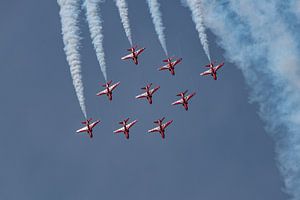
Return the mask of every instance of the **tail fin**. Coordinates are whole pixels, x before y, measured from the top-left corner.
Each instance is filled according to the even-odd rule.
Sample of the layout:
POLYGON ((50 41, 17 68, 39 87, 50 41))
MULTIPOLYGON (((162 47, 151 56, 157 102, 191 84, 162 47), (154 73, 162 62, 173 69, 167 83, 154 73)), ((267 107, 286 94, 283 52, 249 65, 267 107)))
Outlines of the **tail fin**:
POLYGON ((126 123, 128 122, 130 118, 128 118, 123 121, 126 123))

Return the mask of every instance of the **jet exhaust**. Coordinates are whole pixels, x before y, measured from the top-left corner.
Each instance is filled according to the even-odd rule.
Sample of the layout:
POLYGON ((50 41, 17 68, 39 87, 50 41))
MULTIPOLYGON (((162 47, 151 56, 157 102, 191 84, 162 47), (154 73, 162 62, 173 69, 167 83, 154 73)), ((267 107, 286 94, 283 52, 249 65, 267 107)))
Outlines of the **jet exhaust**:
POLYGON ((160 5, 158 1, 159 0, 147 0, 148 5, 149 9, 152 19, 155 29, 156 32, 158 36, 159 40, 160 43, 167 57, 168 55, 166 43, 166 38, 164 32, 165 27, 164 26, 162 20, 162 14, 160 11, 160 5))
POLYGON ((76 94, 79 101, 80 107, 86 119, 87 117, 86 107, 85 104, 84 89, 82 81, 81 70, 81 63, 79 50, 80 44, 79 28, 78 23, 78 19, 80 11, 79 6, 79 0, 57 0, 57 2, 60 7, 60 12, 59 12, 61 20, 62 28, 62 32, 64 45, 64 49, 68 63, 70 67, 71 76, 73 80, 73 84, 75 88, 76 94))
POLYGON ((202 0, 181 0, 183 5, 188 7, 191 11, 192 15, 192 18, 194 22, 199 35, 200 41, 203 47, 205 53, 208 58, 209 62, 211 62, 211 59, 209 50, 209 46, 207 37, 206 33, 206 29, 204 25, 203 18, 203 14, 202 0))
POLYGON ((100 12, 100 8, 99 4, 103 1, 101 0, 84 0, 84 4, 83 5, 85 9, 86 13, 86 16, 92 41, 100 67, 106 82, 107 82, 107 77, 106 66, 104 49, 103 44, 103 40, 104 38, 103 33, 102 20, 100 12))
POLYGON ((290 26, 290 23, 295 23, 295 21, 289 21, 290 16, 297 16, 296 12, 292 13, 298 8, 291 8, 292 4, 288 1, 276 0, 272 1, 264 0, 246 0, 242 1, 236 0, 221 0, 217 1, 203 0, 205 23, 219 39, 218 43, 225 51, 225 55, 229 61, 234 62, 243 73, 247 84, 251 88, 250 97, 250 102, 256 102, 259 106, 259 114, 266 124, 266 130, 275 141, 275 145, 279 170, 284 180, 284 191, 289 194, 292 200, 300 200, 300 137, 299 133, 300 127, 300 74, 298 66, 300 61, 299 54, 299 40, 298 31, 294 31, 295 26, 290 26))
POLYGON ((131 46, 133 46, 132 40, 132 36, 130 26, 128 12, 128 7, 126 1, 127 0, 115 0, 116 5, 118 9, 122 24, 124 28, 125 32, 126 35, 128 39, 131 46))

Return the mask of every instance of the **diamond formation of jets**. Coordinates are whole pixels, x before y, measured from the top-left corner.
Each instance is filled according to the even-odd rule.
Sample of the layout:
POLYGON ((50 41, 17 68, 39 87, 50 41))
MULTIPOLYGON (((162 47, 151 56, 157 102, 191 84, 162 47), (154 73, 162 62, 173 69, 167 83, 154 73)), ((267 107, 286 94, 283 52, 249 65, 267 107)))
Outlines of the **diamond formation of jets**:
POLYGON ((175 66, 181 62, 182 60, 182 58, 176 59, 173 57, 169 58, 168 58, 162 61, 167 63, 167 64, 163 66, 158 69, 159 71, 168 70, 169 70, 172 75, 174 76, 175 74, 175 66), (174 61, 172 60, 175 59, 174 61))
POLYGON ((163 119, 159 119, 153 122, 158 125, 158 126, 152 129, 148 130, 148 133, 159 132, 161 135, 162 139, 166 138, 165 137, 165 129, 174 121, 172 120, 169 121, 165 123, 162 122, 164 121, 165 117, 161 118, 163 119))
POLYGON ((83 128, 77 130, 76 132, 79 133, 86 132, 89 136, 91 139, 93 136, 93 129, 100 121, 101 120, 97 120, 94 122, 90 123, 92 119, 91 117, 90 119, 88 119, 82 122, 81 123, 85 125, 83 128))
POLYGON ((189 91, 187 90, 183 92, 181 92, 178 94, 176 95, 182 97, 178 100, 172 103, 172 105, 176 105, 180 104, 183 105, 183 106, 187 112, 188 108, 188 103, 191 98, 196 94, 195 92, 191 94, 187 95, 185 94, 189 91))
POLYGON ((214 80, 217 80, 217 72, 224 64, 224 62, 223 62, 220 64, 214 67, 214 62, 213 62, 209 63, 210 64, 203 66, 206 67, 210 68, 199 75, 203 76, 210 75, 212 76, 214 80))
POLYGON ((161 87, 159 86, 158 86, 152 89, 150 89, 152 85, 152 83, 149 84, 144 87, 140 89, 145 90, 145 92, 141 94, 136 96, 135 98, 137 99, 146 98, 148 100, 149 104, 152 104, 152 100, 153 94, 161 87))
POLYGON ((106 95, 107 95, 108 98, 111 102, 112 98, 112 93, 115 88, 121 83, 119 82, 116 83, 112 85, 111 86, 112 82, 113 81, 110 81, 105 84, 101 86, 105 87, 105 89, 101 91, 96 94, 97 96, 106 95))
POLYGON ((122 125, 122 127, 114 131, 114 133, 124 133, 124 134, 127 140, 128 138, 129 140, 129 130, 133 125, 137 123, 137 120, 131 121, 133 122, 128 123, 129 119, 129 118, 126 119, 118 123, 121 125, 122 125))
POLYGON ((146 48, 141 48, 137 50, 136 51, 137 47, 138 46, 132 47, 129 49, 126 50, 131 52, 131 53, 121 58, 123 60, 132 59, 135 64, 138 65, 138 57, 145 49, 146 48))
MULTIPOLYGON (((140 94, 135 97, 137 99, 143 99, 143 98, 147 99, 148 103, 150 104, 154 103, 152 99, 154 94, 160 89, 160 86, 155 86, 157 87, 151 88, 153 83, 151 83, 142 88, 141 88, 144 92, 140 94)), ((163 123, 165 117, 164 117, 153 122, 158 126, 149 130, 148 129, 148 133, 159 132, 163 140, 165 137, 165 131, 168 126, 172 124, 173 120, 163 123)), ((166 64, 158 69, 159 71, 168 70, 170 71, 171 75, 175 76, 175 66, 181 62, 182 58, 177 59, 174 57, 170 57, 162 61, 166 63, 166 64)), ((112 94, 115 89, 120 85, 120 81, 113 84, 111 80, 101 86, 106 88, 96 94, 97 96, 106 95, 111 102, 112 100, 112 94)), ((189 101, 196 93, 194 92, 188 95, 187 94, 188 90, 187 90, 176 95, 181 98, 170 105, 177 105, 181 104, 187 112, 189 108, 189 101)), ((75 132, 79 133, 86 132, 91 139, 93 136, 93 129, 101 120, 97 120, 91 123, 92 119, 90 118, 82 122, 85 126, 75 132)), ((124 133, 126 139, 129 139, 129 132, 130 128, 136 124, 137 120, 132 121, 128 124, 129 118, 128 118, 118 123, 123 126, 122 127, 112 132, 116 133, 124 133)), ((135 64, 138 65, 138 57, 146 48, 141 48, 137 50, 137 46, 127 49, 131 53, 121 58, 123 60, 132 59, 135 64)), ((223 62, 216 66, 214 66, 214 62, 212 62, 207 65, 203 66, 209 68, 209 69, 200 74, 202 76, 211 75, 215 81, 217 78, 217 71, 225 64, 223 62)))

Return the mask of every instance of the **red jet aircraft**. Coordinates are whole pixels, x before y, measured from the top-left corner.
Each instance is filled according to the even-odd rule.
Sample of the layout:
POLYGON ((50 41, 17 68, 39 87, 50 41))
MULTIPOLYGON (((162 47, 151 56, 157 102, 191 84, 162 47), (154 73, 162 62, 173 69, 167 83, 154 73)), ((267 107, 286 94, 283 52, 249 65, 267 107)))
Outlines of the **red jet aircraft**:
POLYGON ((161 87, 159 86, 158 86, 152 89, 150 89, 152 85, 152 83, 149 84, 145 87, 144 87, 140 89, 145 90, 145 92, 135 97, 137 99, 143 98, 147 98, 147 99, 150 105, 151 103, 152 105, 152 97, 155 92, 161 87))
POLYGON ((111 85, 112 81, 110 81, 105 84, 101 86, 105 87, 106 88, 95 95, 100 96, 106 94, 111 102, 112 98, 112 92, 120 83, 121 82, 114 83, 116 84, 111 85))
POLYGON ((138 46, 133 47, 129 48, 131 49, 126 49, 131 52, 131 53, 121 58, 123 60, 132 59, 135 64, 138 65, 138 57, 145 49, 146 48, 141 48, 137 50, 136 51, 137 47, 138 46))
POLYGON ((166 138, 165 137, 165 129, 174 121, 172 120, 171 120, 163 124, 163 122, 165 118, 164 116, 162 119, 159 119, 153 122, 156 124, 158 124, 158 126, 152 129, 148 130, 148 133, 157 132, 159 132, 161 135, 162 139, 166 138))
POLYGON ((172 105, 175 105, 182 104, 187 112, 188 108, 188 101, 196 94, 195 92, 191 94, 186 96, 186 93, 189 91, 187 90, 183 92, 182 92, 176 95, 182 97, 178 100, 172 103, 172 105))
POLYGON ((124 126, 114 131, 114 133, 119 133, 123 132, 127 140, 128 138, 129 140, 129 129, 138 121, 136 120, 135 120, 128 124, 127 123, 129 119, 129 118, 126 119, 118 123, 124 126))
POLYGON ((175 66, 182 61, 182 58, 180 58, 174 61, 171 61, 175 58, 168 58, 165 60, 162 61, 167 63, 167 64, 163 66, 158 69, 160 71, 165 70, 169 70, 172 75, 175 75, 175 66))
POLYGON ((202 76, 209 75, 213 76, 214 80, 217 80, 217 72, 224 64, 224 62, 223 62, 215 67, 214 68, 214 64, 212 61, 211 63, 203 67, 208 67, 210 68, 206 71, 200 74, 202 76))
POLYGON ((100 121, 101 120, 97 120, 94 122, 90 123, 92 119, 93 118, 87 119, 86 121, 80 122, 85 125, 83 128, 77 130, 76 132, 79 133, 83 132, 87 132, 87 133, 90 137, 91 139, 93 136, 93 129, 100 121))

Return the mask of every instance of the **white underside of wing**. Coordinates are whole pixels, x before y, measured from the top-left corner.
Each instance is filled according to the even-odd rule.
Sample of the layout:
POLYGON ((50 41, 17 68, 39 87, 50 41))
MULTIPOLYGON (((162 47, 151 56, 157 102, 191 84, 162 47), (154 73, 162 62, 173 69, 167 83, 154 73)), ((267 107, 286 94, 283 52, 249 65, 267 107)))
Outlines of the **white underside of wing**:
POLYGON ((123 60, 129 59, 133 58, 133 54, 131 54, 133 53, 129 54, 121 58, 123 60))
POLYGON ((138 95, 135 97, 136 99, 141 98, 146 98, 147 97, 147 93, 145 93, 147 92, 143 93, 139 95, 138 95))
POLYGON ((159 68, 159 70, 168 70, 169 69, 168 64, 165 65, 159 68))
POLYGON ((78 133, 83 132, 87 132, 88 129, 86 125, 85 127, 82 128, 77 130, 76 132, 78 133))
POLYGON ((125 128, 129 129, 138 121, 136 120, 133 121, 125 126, 127 127, 125 128))
POLYGON ((119 82, 116 83, 109 87, 109 90, 112 91, 121 83, 119 82))
POLYGON ((160 127, 156 127, 147 131, 149 132, 147 133, 155 132, 159 132, 160 131, 160 127))
POLYGON ((172 105, 182 104, 183 102, 183 100, 181 99, 179 100, 178 100, 172 103, 172 105))
POLYGON ((120 128, 114 131, 114 133, 117 133, 124 132, 124 127, 123 127, 121 128, 120 128))
POLYGON ((107 94, 107 89, 105 89, 96 94, 98 96, 102 95, 107 94))
POLYGON ((201 76, 202 74, 202 76, 211 74, 211 70, 210 69, 200 74, 201 76))

